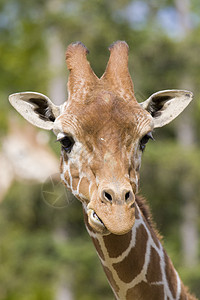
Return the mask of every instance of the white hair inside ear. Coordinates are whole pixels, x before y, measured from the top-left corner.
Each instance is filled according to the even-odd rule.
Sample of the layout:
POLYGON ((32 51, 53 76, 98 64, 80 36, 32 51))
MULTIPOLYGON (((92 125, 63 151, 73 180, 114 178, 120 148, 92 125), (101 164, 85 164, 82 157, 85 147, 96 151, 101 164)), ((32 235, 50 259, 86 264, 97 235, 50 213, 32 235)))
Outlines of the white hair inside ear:
POLYGON ((47 130, 51 130, 53 127, 55 119, 60 115, 60 107, 53 104, 50 99, 46 96, 40 93, 32 92, 22 92, 20 93, 16 93, 9 96, 9 100, 12 106, 28 121, 32 124, 36 126, 47 130))
POLYGON ((187 106, 192 100, 193 98, 193 93, 189 91, 183 90, 165 90, 153 94, 145 101, 139 104, 152 115, 154 122, 154 128, 162 127, 163 126, 169 123, 179 115, 187 106))

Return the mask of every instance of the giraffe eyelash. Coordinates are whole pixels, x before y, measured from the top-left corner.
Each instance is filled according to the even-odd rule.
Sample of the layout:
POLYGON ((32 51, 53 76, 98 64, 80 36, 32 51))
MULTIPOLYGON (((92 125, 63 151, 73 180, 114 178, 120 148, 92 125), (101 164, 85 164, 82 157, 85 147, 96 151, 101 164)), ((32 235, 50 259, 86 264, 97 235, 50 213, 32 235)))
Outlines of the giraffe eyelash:
POLYGON ((144 135, 140 141, 140 150, 143 152, 145 149, 147 142, 148 144, 149 139, 153 140, 154 141, 155 140, 152 134, 152 132, 147 133, 145 136, 144 135))
POLYGON ((63 138, 56 140, 59 141, 63 149, 68 153, 70 153, 75 143, 74 139, 70 136, 66 136, 66 134, 63 138))

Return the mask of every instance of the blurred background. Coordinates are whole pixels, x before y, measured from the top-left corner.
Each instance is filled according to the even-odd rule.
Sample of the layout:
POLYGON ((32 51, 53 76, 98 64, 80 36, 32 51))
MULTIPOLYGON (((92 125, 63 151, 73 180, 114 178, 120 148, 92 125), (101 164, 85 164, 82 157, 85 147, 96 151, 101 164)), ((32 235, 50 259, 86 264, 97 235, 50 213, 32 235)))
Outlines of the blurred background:
POLYGON ((126 40, 130 47, 129 58, 129 67, 134 82, 136 98, 141 102, 157 91, 167 89, 188 89, 194 92, 194 102, 171 124, 154 132, 155 142, 150 142, 144 155, 141 173, 141 193, 148 199, 154 219, 160 232, 164 237, 164 245, 183 280, 198 297, 200 297, 200 253, 199 242, 200 220, 199 216, 200 206, 199 196, 200 192, 200 46, 200 0, 64 0, 33 0, 0 0, 0 267, 0 300, 71 300, 114 299, 92 244, 83 224, 81 204, 68 193, 59 182, 58 175, 59 156, 60 148, 52 134, 34 128, 21 118, 8 103, 8 95, 15 92, 32 90, 46 94, 57 104, 63 103, 67 96, 66 86, 68 74, 65 64, 65 51, 68 44, 75 41, 82 41, 90 51, 88 58, 98 77, 103 73, 109 56, 108 45, 117 40, 126 40))

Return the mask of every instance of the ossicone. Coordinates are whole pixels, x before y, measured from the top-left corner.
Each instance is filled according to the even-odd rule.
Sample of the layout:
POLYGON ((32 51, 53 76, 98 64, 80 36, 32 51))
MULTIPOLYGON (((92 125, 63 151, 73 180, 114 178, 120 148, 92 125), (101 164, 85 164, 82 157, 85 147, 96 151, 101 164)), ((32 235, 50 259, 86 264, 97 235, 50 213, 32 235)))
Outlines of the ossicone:
MULTIPOLYGON (((83 63, 84 61, 87 62, 86 56, 89 52, 89 50, 87 48, 82 42, 78 41, 77 42, 71 43, 68 47, 66 53, 66 61, 68 69, 70 70, 77 67, 77 63, 81 61, 83 63)), ((80 68, 80 65, 79 66, 80 68)))
POLYGON ((70 73, 68 81, 68 88, 70 97, 72 100, 76 100, 80 98, 84 101, 84 98, 87 98, 87 95, 94 86, 99 79, 97 77, 94 73, 86 57, 89 52, 85 45, 80 42, 76 42, 69 45, 66 52, 66 61, 68 69, 70 73))
POLYGON ((126 100, 131 100, 129 99, 135 100, 134 95, 134 89, 132 79, 131 79, 128 67, 128 56, 129 48, 128 44, 124 41, 116 41, 116 42, 110 45, 109 47, 110 55, 108 63, 105 72, 101 78, 101 80, 107 82, 112 90, 113 88, 118 95, 126 100))

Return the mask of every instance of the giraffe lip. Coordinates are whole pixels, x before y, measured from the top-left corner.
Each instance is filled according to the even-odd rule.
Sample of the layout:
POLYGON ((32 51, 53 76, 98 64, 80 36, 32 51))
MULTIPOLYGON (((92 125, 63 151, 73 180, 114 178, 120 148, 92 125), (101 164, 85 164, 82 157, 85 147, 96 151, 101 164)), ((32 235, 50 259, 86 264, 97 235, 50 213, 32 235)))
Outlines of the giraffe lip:
POLYGON ((97 219, 99 221, 105 226, 103 222, 98 216, 95 212, 94 210, 93 213, 93 218, 97 219))
POLYGON ((101 220, 93 209, 88 209, 87 214, 88 212, 89 217, 92 218, 93 221, 96 222, 100 222, 105 228, 105 226, 102 220, 101 220))
POLYGON ((94 210, 90 208, 87 211, 89 223, 95 231, 104 235, 106 235, 110 233, 103 222, 98 216, 94 210))

